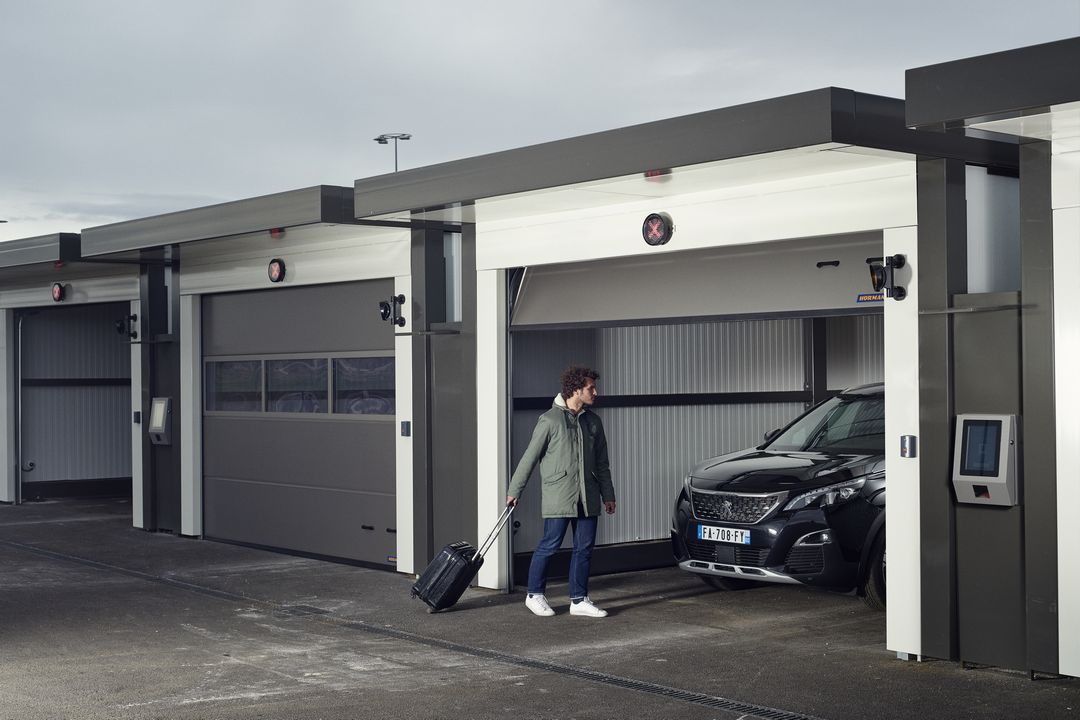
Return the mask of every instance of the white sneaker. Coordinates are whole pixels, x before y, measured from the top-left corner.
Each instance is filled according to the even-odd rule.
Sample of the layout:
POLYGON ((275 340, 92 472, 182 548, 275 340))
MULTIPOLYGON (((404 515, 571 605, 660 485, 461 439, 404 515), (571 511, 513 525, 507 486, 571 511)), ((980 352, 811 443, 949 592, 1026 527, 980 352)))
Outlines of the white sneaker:
POLYGON ((525 602, 526 607, 537 616, 553 616, 555 613, 548 603, 544 594, 539 594, 533 595, 528 593, 525 602))
POLYGON ((606 617, 608 613, 604 610, 598 607, 587 597, 578 602, 572 602, 570 608, 570 614, 591 617, 606 617))

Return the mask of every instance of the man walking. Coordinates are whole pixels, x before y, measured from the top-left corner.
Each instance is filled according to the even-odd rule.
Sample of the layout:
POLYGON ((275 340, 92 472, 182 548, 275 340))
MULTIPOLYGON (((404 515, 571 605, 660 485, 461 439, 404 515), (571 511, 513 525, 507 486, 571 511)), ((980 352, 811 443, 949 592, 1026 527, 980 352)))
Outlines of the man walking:
POLYGON ((533 554, 529 574, 526 607, 539 617, 555 615, 545 596, 548 565, 551 557, 561 546, 567 527, 573 527, 573 548, 569 572, 570 614, 591 617, 604 617, 608 613, 592 603, 588 596, 588 577, 601 503, 608 514, 614 514, 616 505, 603 426, 598 416, 588 410, 597 397, 596 381, 600 375, 590 368, 570 367, 561 375, 561 393, 555 397, 552 408, 540 416, 527 449, 519 462, 510 482, 507 502, 515 506, 534 468, 539 464, 542 483, 542 514, 544 518, 544 535, 533 554))

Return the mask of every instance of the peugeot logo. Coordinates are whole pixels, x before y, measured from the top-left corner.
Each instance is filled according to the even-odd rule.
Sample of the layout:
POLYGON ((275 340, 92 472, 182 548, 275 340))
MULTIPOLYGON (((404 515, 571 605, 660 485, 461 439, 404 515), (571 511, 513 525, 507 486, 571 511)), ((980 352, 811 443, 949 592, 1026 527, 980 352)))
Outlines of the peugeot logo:
POLYGON ((721 504, 721 513, 722 518, 727 519, 731 518, 734 514, 733 509, 733 503, 729 500, 724 500, 721 504))

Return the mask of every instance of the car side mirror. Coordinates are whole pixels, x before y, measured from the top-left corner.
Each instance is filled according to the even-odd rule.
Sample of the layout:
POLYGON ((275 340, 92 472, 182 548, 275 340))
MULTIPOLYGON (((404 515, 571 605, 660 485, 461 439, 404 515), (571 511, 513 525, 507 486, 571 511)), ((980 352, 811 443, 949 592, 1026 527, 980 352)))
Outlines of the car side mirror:
POLYGON ((767 443, 777 436, 780 432, 780 429, 772 429, 774 430, 767 431, 764 435, 764 442, 767 443))

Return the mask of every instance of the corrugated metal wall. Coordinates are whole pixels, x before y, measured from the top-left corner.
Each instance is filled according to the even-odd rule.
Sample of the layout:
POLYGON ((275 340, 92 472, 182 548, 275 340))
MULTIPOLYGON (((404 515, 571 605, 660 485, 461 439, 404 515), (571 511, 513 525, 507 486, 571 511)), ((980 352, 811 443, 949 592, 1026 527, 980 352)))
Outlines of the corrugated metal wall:
POLYGON ((513 359, 514 365, 513 392, 516 397, 554 396, 558 389, 558 376, 568 364, 577 363, 597 368, 603 377, 599 385, 601 394, 659 394, 674 393, 802 390, 804 377, 803 324, 798 318, 635 327, 622 327, 513 333, 513 359))
POLYGON ((130 378, 130 346, 125 338, 117 333, 114 325, 116 321, 127 316, 129 307, 127 303, 108 304, 47 308, 28 314, 22 322, 23 377, 36 379, 57 378, 130 378))
POLYGON ((23 436, 23 459, 35 463, 35 470, 23 474, 24 482, 46 482, 131 477, 130 388, 108 387, 33 387, 24 389, 23 436))
MULTIPOLYGON (((606 424, 619 507, 618 513, 601 521, 598 542, 605 544, 667 538, 671 503, 688 468, 702 458, 747 447, 759 442, 764 432, 787 422, 802 410, 802 404, 718 405, 679 407, 602 408, 602 395, 621 395, 803 390, 804 371, 803 324, 798 318, 515 333, 513 337, 513 390, 516 397, 555 397, 560 371, 571 363, 590 365, 601 373, 599 414, 606 424)), ((526 446, 539 411, 521 411, 513 413, 512 458, 516 462, 526 446)), ((539 513, 526 511, 519 514, 521 525, 515 537, 516 551, 532 549, 543 531, 539 513)), ((522 499, 523 509, 539 507, 539 482, 531 482, 522 499)))
MULTIPOLYGON (((558 376, 569 363, 589 365, 600 371, 598 412, 607 430, 613 474, 619 504, 617 515, 601 520, 597 543, 608 544, 668 538, 672 503, 688 469, 702 459, 759 444, 765 432, 784 425, 804 410, 802 403, 780 403, 618 408, 603 408, 603 395, 799 391, 805 386, 804 322, 797 318, 513 333, 513 397, 552 397, 558 392, 558 376)), ((880 316, 831 318, 827 327, 831 389, 882 379, 882 320, 880 316)), ((542 534, 542 520, 539 516, 540 484, 535 476, 524 493, 514 541, 516 553, 532 550, 542 534)), ((511 460, 515 465, 528 443, 539 410, 512 413, 511 460)))
POLYGON ((869 315, 828 318, 827 323, 827 381, 829 390, 839 390, 867 383, 884 382, 884 315, 869 315))
POLYGON ((35 463, 35 470, 22 474, 25 482, 42 482, 131 477, 130 384, 78 385, 80 381, 130 379, 130 345, 115 330, 114 323, 129 313, 128 303, 45 308, 25 316, 22 325, 23 380, 35 380, 42 384, 23 388, 23 461, 35 463), (74 385, 46 384, 55 380, 68 381, 74 385))

